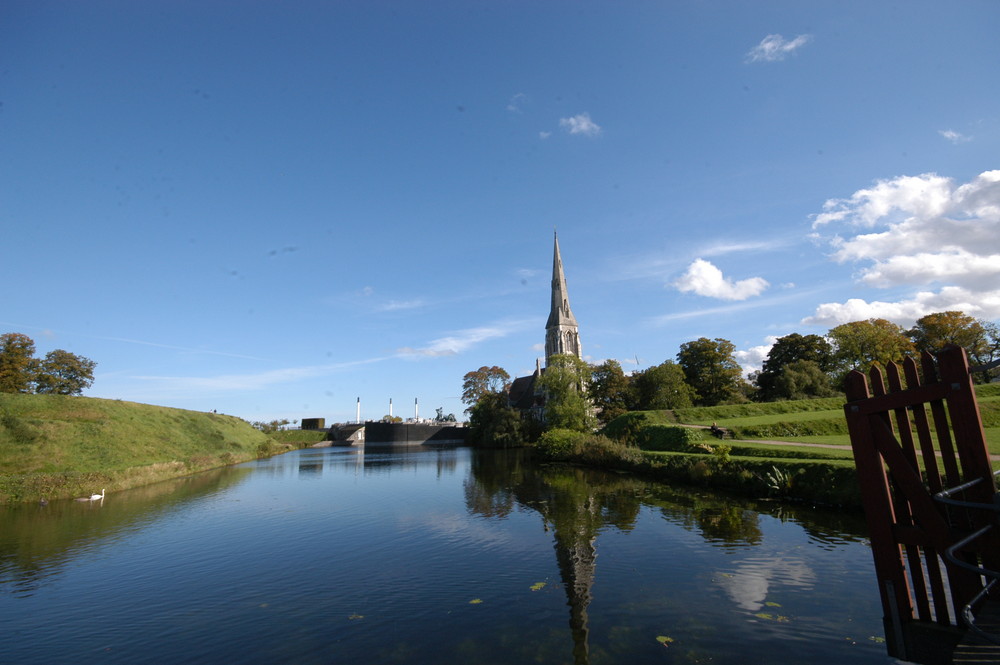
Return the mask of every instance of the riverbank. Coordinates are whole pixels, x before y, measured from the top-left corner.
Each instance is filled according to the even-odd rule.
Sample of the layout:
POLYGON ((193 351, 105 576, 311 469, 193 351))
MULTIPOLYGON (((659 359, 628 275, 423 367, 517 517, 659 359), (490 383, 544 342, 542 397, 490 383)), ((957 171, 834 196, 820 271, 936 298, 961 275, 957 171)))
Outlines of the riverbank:
POLYGON ((0 504, 87 496, 105 489, 110 493, 288 451, 303 446, 305 442, 290 442, 263 433, 237 417, 128 402, 75 396, 14 394, 0 394, 0 504))

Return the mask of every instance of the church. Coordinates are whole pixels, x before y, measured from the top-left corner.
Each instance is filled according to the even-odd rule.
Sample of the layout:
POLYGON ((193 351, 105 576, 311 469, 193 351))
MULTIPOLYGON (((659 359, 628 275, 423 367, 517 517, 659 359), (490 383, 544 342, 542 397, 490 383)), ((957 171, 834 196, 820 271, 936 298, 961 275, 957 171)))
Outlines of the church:
MULTIPOLYGON (((582 353, 576 319, 570 308, 567 285, 557 235, 555 233, 551 287, 551 304, 549 316, 546 324, 545 347, 546 368, 551 357, 559 354, 572 355, 582 359, 582 353)), ((537 380, 544 371, 537 359, 535 373, 528 376, 515 378, 508 392, 508 402, 511 407, 530 414, 539 421, 543 420, 544 404, 544 396, 537 388, 537 380)))

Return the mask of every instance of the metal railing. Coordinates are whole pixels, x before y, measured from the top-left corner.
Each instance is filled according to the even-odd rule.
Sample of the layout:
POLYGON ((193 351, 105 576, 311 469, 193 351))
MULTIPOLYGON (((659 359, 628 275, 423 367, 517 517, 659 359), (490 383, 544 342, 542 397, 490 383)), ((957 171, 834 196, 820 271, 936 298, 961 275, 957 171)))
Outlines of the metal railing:
MULTIPOLYGON (((961 613, 963 621, 970 631, 982 638, 994 644, 1000 645, 1000 633, 986 631, 976 624, 976 620, 974 607, 987 596, 1000 578, 1000 572, 970 562, 958 556, 958 552, 967 551, 971 544, 1000 526, 1000 493, 994 494, 994 503, 971 502, 953 498, 957 494, 961 494, 985 481, 985 477, 979 477, 960 485, 940 491, 934 495, 934 499, 941 504, 959 507, 969 510, 983 510, 994 513, 996 516, 993 522, 978 529, 949 547, 945 551, 945 558, 954 565, 973 572, 989 580, 978 593, 963 606, 961 613)), ((1000 477, 1000 470, 992 475, 1000 477)))

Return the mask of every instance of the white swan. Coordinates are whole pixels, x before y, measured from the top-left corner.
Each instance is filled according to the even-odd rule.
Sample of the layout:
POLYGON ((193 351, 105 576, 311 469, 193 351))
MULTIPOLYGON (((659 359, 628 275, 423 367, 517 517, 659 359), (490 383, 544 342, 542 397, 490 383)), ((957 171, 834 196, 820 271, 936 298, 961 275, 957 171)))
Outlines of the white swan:
POLYGON ((81 497, 74 500, 78 502, 92 501, 96 501, 100 500, 102 501, 105 495, 105 489, 102 489, 101 494, 93 494, 88 497, 81 497))

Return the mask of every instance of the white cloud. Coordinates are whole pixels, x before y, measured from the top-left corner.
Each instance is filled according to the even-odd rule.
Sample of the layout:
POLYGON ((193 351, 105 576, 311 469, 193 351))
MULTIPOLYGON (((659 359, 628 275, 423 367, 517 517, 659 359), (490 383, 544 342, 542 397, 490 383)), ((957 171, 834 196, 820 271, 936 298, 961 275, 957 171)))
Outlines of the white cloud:
POLYGON ((602 132, 601 127, 594 123, 587 112, 585 112, 569 118, 560 118, 559 125, 571 134, 581 134, 587 136, 597 136, 602 132))
POLYGON ((906 327, 912 326, 915 321, 928 313, 955 310, 979 318, 994 319, 1000 316, 1000 290, 975 292, 957 287, 944 287, 938 292, 925 291, 916 293, 913 297, 894 302, 868 301, 861 299, 850 299, 843 303, 824 303, 818 306, 814 314, 802 320, 803 324, 834 326, 844 323, 872 318, 882 318, 906 327))
POLYGON ((167 395, 189 397, 205 393, 222 393, 260 390, 273 385, 293 382, 310 378, 330 375, 351 368, 385 360, 389 357, 378 357, 369 359, 322 365, 284 368, 248 374, 233 374, 201 377, 169 376, 139 376, 131 377, 144 383, 146 387, 139 392, 146 392, 161 397, 167 395))
POLYGON ((971 141, 971 138, 948 128, 947 130, 939 130, 939 134, 952 143, 957 144, 971 141))
POLYGON ((491 339, 500 338, 524 327, 522 323, 512 323, 466 329, 432 341, 424 347, 418 348, 404 347, 398 350, 398 354, 402 357, 437 357, 457 355, 482 342, 491 339))
POLYGON ((542 131, 540 132, 539 133, 539 138, 543 140, 547 139, 551 136, 551 132, 542 131))
POLYGON ((413 309, 421 307, 425 305, 425 301, 421 299, 413 299, 415 300, 403 301, 392 300, 377 307, 377 311, 386 312, 413 309))
POLYGON ((734 357, 743 369, 745 375, 760 370, 772 347, 778 338, 774 336, 768 336, 766 339, 766 344, 753 347, 746 350, 738 350, 734 352, 734 357))
POLYGON ((759 240, 736 242, 728 242, 724 241, 715 243, 707 246, 699 253, 703 256, 720 256, 733 253, 741 253, 751 251, 760 252, 780 250, 794 243, 795 239, 788 237, 783 238, 778 238, 759 240))
POLYGON ((522 107, 528 100, 527 95, 519 92, 512 96, 506 107, 507 110, 514 113, 522 113, 522 107))
POLYGON ((698 295, 728 300, 743 300, 758 295, 768 288, 768 282, 759 276, 737 281, 724 277, 723 272, 711 263, 699 258, 690 265, 684 275, 674 282, 673 286, 683 292, 693 292, 698 295))
POLYGON ((779 34, 772 34, 766 36, 761 42, 747 53, 745 58, 745 62, 773 62, 782 60, 787 56, 811 41, 812 36, 807 34, 800 35, 791 40, 786 40, 779 34))
POLYGON ((940 286, 938 291, 923 290, 896 302, 868 301, 855 298, 842 303, 824 303, 803 323, 834 324, 875 317, 885 318, 906 326, 927 313, 952 309, 989 319, 1000 317, 1000 291, 997 287, 1000 276, 1000 170, 983 172, 968 183, 957 186, 951 179, 932 174, 898 177, 855 192, 850 198, 826 201, 824 212, 815 216, 814 229, 832 234, 825 238, 833 250, 831 257, 839 263, 852 262, 862 264, 856 278, 864 285, 879 288, 940 286))

